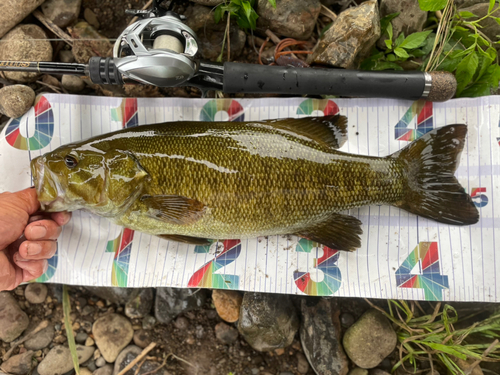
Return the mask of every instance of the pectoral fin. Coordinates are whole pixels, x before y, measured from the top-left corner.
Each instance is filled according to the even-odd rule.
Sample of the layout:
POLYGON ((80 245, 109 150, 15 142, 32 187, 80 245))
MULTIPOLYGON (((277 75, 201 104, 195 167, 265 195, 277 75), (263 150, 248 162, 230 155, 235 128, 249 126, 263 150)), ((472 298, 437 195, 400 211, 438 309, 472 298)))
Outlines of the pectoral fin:
POLYGON ((294 133, 308 138, 328 147, 336 149, 341 147, 347 139, 347 117, 338 114, 321 117, 308 117, 297 119, 272 120, 264 121, 263 122, 273 127, 280 129, 294 132, 294 133))
POLYGON ((163 239, 179 242, 203 246, 212 244, 210 243, 212 242, 208 239, 194 237, 178 235, 159 235, 157 236, 163 239))
POLYGON ((156 219, 161 220, 170 224, 185 225, 191 224, 199 220, 203 215, 205 211, 205 205, 198 200, 176 195, 154 195, 156 196, 145 195, 140 198, 141 202, 145 204, 149 209, 148 214, 156 219))
POLYGON ((360 236, 362 234, 361 223, 358 219, 352 216, 340 214, 332 214, 329 219, 314 226, 305 229, 297 233, 298 236, 307 238, 314 241, 336 250, 353 251, 362 246, 360 236))

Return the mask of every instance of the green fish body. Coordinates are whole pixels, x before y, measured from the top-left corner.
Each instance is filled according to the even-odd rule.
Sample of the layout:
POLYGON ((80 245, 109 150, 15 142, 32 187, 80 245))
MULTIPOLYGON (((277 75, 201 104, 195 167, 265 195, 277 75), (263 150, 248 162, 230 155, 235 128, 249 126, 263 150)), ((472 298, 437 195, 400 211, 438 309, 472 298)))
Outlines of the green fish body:
POLYGON ((345 153, 337 150, 346 139, 347 118, 338 116, 251 122, 180 122, 152 125, 126 129, 62 147, 32 161, 33 175, 42 207, 49 211, 84 209, 108 218, 117 224, 134 230, 175 240, 203 244, 209 239, 230 239, 282 234, 294 234, 306 237, 336 249, 353 250, 360 247, 361 221, 341 212, 349 209, 372 204, 389 204, 444 223, 464 225, 478 222, 478 213, 471 199, 453 176, 467 131, 466 125, 454 125, 434 130, 395 154, 385 157, 371 157, 345 153))

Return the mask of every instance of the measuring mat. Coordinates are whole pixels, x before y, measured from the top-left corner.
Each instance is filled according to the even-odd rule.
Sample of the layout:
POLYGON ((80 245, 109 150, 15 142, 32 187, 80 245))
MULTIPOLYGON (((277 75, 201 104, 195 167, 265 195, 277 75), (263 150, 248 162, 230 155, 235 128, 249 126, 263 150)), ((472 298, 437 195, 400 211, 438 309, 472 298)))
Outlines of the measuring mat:
POLYGON ((471 196, 480 213, 480 221, 472 226, 451 226, 424 219, 391 206, 370 206, 348 211, 363 222, 362 247, 353 253, 338 251, 295 236, 274 236, 240 240, 220 240, 209 246, 195 246, 169 241, 116 226, 107 220, 82 211, 74 212, 72 221, 65 227, 58 241, 58 252, 49 262, 49 269, 37 281, 81 285, 133 287, 169 287, 216 288, 275 293, 443 301, 500 301, 500 96, 471 99, 455 99, 444 103, 416 102, 379 99, 332 99, 276 98, 252 99, 117 98, 47 94, 38 97, 35 106, 24 116, 10 121, 0 135, 0 191, 16 191, 31 186, 30 160, 61 145, 127 127, 171 121, 248 121, 292 117, 321 116, 339 113, 348 116, 349 139, 340 150, 363 155, 385 156, 395 152, 434 128, 459 123, 468 124, 468 135, 456 176, 471 196))

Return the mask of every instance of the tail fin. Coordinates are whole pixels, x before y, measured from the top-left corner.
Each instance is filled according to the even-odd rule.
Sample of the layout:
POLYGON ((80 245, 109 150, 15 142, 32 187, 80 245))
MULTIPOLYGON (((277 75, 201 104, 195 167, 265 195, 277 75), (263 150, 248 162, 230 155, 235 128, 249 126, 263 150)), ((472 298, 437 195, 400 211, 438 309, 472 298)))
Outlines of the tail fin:
POLYGON ((405 166, 407 177, 406 195, 402 203, 397 206, 413 213, 443 223, 455 225, 469 225, 477 223, 479 219, 479 214, 470 197, 454 176, 464 144, 467 131, 467 125, 449 125, 429 132, 403 149, 390 156, 396 158, 405 166))

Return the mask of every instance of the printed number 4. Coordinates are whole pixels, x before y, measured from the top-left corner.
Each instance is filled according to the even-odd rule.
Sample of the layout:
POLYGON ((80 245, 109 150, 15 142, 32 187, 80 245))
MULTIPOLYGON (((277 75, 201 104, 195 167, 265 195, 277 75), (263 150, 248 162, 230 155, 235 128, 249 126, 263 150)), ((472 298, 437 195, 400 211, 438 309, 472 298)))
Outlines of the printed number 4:
POLYGON ((442 290, 449 288, 448 276, 440 274, 439 255, 437 242, 420 242, 408 256, 396 271, 396 278, 397 286, 401 288, 419 288, 424 290, 425 300, 438 301, 442 301, 442 290))

